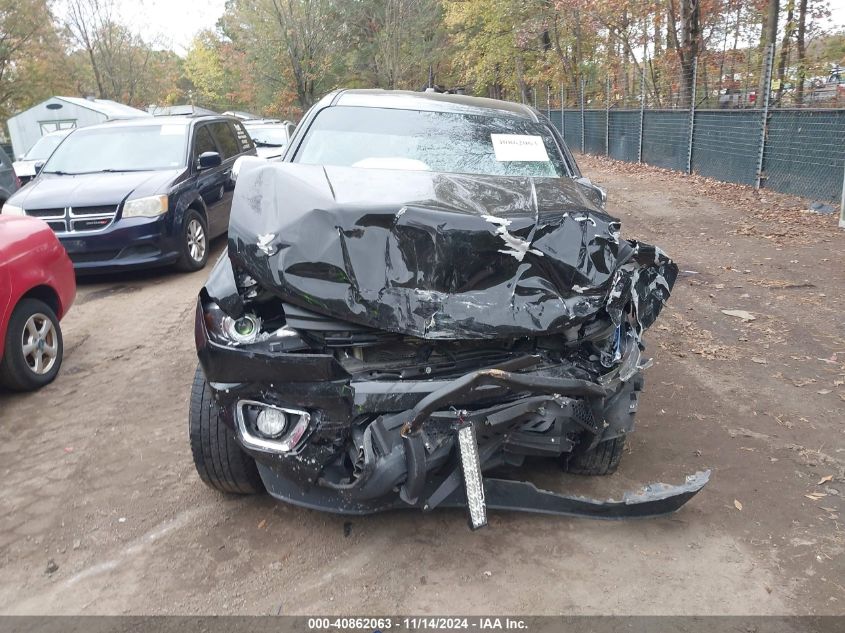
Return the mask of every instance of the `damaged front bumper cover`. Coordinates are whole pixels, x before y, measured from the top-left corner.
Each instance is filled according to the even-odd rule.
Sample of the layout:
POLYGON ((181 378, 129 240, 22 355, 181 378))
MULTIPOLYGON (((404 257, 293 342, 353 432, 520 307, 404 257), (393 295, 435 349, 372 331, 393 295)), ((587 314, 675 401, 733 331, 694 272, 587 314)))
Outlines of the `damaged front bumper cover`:
MULTIPOLYGON (((485 504, 488 509, 611 520, 657 517, 673 513, 682 507, 709 482, 710 470, 688 474, 682 484, 651 483, 636 490, 624 493, 621 499, 599 499, 559 493, 541 489, 530 482, 488 477, 483 480, 485 504)), ((269 493, 277 499, 311 509, 349 515, 362 515, 395 509, 409 508, 408 504, 398 499, 376 506, 368 506, 342 499, 333 491, 315 487, 307 491, 266 466, 259 464, 259 471, 269 493)), ((428 502, 428 497, 416 506, 425 511, 431 511, 438 507, 449 508, 467 508, 467 498, 460 479, 452 477, 453 490, 448 496, 436 502, 428 502)), ((425 493, 434 493, 434 489, 428 487, 425 493)))
POLYGON ((201 318, 197 322, 199 356, 217 398, 242 447, 255 458, 266 489, 275 498, 304 507, 343 514, 361 515, 402 508, 415 508, 427 511, 440 507, 475 508, 477 515, 470 522, 472 527, 484 526, 487 509, 611 519, 649 517, 675 512, 708 482, 710 471, 694 473, 679 485, 653 483, 615 500, 594 499, 538 489, 533 483, 490 476, 489 471, 508 464, 509 451, 552 457, 560 454, 565 437, 538 437, 522 430, 530 420, 575 419, 598 439, 615 429, 603 421, 611 417, 601 408, 631 385, 619 380, 606 384, 573 378, 552 367, 535 367, 540 359, 530 355, 498 367, 472 371, 456 379, 391 382, 352 379, 330 356, 274 353, 263 355, 253 349, 234 349, 209 341, 201 318), (278 407, 301 414, 291 433, 281 442, 256 441, 244 422, 242 408, 251 404, 278 407), (339 446, 351 441, 360 448, 353 479, 335 474, 331 465, 339 446), (344 436, 356 414, 374 417, 353 440, 344 436), (275 385, 266 381, 267 375, 279 376, 286 386, 283 401, 275 385), (472 430, 472 443, 458 442, 459 432, 468 427, 472 430), (467 458, 478 465, 478 473, 467 472, 467 458), (236 376, 249 382, 232 382, 236 376))

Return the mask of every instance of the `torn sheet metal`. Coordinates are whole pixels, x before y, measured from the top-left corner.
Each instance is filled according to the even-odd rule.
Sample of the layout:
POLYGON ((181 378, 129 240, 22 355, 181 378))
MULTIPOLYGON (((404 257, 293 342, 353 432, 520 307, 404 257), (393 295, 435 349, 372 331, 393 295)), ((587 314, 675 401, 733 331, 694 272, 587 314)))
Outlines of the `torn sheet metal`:
POLYGON ((285 301, 347 322, 426 339, 485 339, 552 334, 592 320, 605 309, 616 323, 622 322, 626 310, 633 313, 638 332, 652 323, 670 294, 678 267, 656 247, 619 239, 619 222, 591 202, 581 185, 571 179, 484 176, 369 169, 363 182, 362 169, 271 163, 241 172, 234 198, 229 233, 229 254, 233 262, 285 301))

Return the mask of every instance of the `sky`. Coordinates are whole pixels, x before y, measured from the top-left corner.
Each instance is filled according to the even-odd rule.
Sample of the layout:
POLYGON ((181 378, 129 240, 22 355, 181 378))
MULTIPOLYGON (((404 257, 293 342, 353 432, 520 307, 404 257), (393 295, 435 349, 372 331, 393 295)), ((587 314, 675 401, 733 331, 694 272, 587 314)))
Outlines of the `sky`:
MULTIPOLYGON (((128 25, 136 29, 148 40, 155 39, 179 54, 185 54, 194 36, 198 31, 209 28, 213 28, 225 9, 225 0, 116 0, 121 14, 128 25)), ((845 0, 829 0, 832 11, 831 26, 837 26, 841 29, 845 24, 845 0)))
POLYGON ((128 25, 138 30, 146 40, 160 39, 162 44, 180 54, 185 54, 195 34, 204 29, 213 28, 225 9, 225 0, 116 0, 120 13, 128 25))

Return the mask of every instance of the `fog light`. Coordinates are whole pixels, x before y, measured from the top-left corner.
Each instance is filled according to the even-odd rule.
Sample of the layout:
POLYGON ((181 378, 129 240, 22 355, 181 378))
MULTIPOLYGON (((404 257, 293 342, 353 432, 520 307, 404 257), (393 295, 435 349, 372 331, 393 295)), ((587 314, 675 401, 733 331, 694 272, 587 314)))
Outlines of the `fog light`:
POLYGON ((312 417, 308 411, 277 406, 254 400, 239 400, 236 406, 236 420, 239 439, 246 449, 262 451, 279 455, 293 453, 301 449, 308 431, 312 417))
POLYGON ((256 424, 259 432, 264 436, 268 438, 277 438, 281 436, 286 429, 287 423, 287 415, 282 411, 277 409, 265 408, 258 413, 256 424))

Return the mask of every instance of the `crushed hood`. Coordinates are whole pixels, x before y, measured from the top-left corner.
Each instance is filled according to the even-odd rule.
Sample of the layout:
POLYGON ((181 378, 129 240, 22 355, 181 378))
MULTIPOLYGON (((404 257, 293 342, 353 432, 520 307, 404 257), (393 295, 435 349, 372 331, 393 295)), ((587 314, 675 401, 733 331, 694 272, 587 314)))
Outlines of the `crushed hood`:
POLYGON ((619 238, 619 222, 596 206, 581 185, 570 179, 463 175, 428 172, 331 167, 253 161, 249 167, 242 168, 234 195, 229 232, 229 257, 262 285, 287 302, 343 321, 427 339, 468 339, 515 337, 554 333, 591 320, 605 311, 618 323, 629 312, 639 330, 651 324, 669 296, 678 268, 657 248, 619 238))

